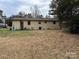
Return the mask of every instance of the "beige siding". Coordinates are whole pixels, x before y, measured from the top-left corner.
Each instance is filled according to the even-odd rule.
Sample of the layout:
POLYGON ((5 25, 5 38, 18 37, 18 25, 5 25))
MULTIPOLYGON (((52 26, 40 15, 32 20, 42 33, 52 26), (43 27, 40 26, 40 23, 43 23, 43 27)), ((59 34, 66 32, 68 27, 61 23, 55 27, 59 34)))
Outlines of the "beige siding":
POLYGON ((56 24, 53 24, 53 22, 48 22, 47 24, 47 28, 50 29, 59 29, 59 25, 57 21, 56 24))
POLYGON ((37 29, 38 30, 40 26, 42 29, 59 29, 58 23, 54 24, 52 23, 54 22, 48 22, 46 23, 43 21, 42 20, 40 25, 39 22, 40 21, 31 21, 31 23, 32 24, 28 25, 28 21, 24 21, 24 28, 29 29, 37 29))
POLYGON ((28 21, 23 21, 23 24, 24 28, 29 29, 31 29, 31 25, 28 25, 28 21))
POLYGON ((14 27, 16 29, 20 29, 20 21, 12 21, 12 27, 14 27))

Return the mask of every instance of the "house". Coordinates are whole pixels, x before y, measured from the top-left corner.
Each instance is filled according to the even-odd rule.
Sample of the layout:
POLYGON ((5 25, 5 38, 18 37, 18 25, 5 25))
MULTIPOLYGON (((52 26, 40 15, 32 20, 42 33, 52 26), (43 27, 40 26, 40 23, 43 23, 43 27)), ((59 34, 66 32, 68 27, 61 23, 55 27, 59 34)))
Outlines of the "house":
POLYGON ((25 29, 36 30, 54 30, 59 29, 59 24, 57 20, 50 18, 40 18, 26 17, 16 16, 12 16, 11 18, 10 16, 11 23, 11 27, 14 28, 16 29, 14 30, 21 30, 19 29, 23 30, 25 29))
POLYGON ((3 16, 3 12, 4 11, 0 10, 0 27, 6 27, 6 21, 5 23, 6 19, 6 16, 3 16))

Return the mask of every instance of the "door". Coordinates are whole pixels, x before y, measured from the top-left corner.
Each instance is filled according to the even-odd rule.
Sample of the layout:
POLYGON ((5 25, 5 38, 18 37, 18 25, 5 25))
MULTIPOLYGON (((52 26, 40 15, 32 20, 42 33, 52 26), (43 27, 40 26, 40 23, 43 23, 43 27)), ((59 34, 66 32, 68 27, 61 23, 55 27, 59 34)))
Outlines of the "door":
POLYGON ((23 29, 23 21, 20 21, 20 27, 22 31, 23 29))

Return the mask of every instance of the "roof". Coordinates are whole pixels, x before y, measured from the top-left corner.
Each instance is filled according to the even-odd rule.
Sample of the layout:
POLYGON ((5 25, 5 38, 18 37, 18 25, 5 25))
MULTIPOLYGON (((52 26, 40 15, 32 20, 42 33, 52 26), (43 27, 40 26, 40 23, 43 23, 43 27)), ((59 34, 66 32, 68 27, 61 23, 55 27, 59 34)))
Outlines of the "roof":
POLYGON ((15 21, 58 21, 56 19, 52 18, 21 18, 17 17, 19 18, 10 18, 10 20, 15 21))

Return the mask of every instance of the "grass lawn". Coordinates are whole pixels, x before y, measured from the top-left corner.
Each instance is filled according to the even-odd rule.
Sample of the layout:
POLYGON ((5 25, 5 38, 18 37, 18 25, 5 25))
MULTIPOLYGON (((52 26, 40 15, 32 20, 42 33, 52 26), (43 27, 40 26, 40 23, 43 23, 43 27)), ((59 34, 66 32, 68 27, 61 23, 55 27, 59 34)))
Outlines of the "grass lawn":
POLYGON ((0 59, 79 59, 79 37, 78 35, 74 35, 66 33, 61 32, 63 31, 55 30, 30 30, 26 31, 28 30, 24 31, 10 31, 7 29, 0 29, 0 59))
POLYGON ((31 36, 35 34, 31 32, 33 32, 34 31, 29 30, 25 30, 21 31, 23 30, 11 31, 9 29, 1 28, 0 31, 0 37, 12 37, 10 36, 14 37, 18 37, 31 36))

